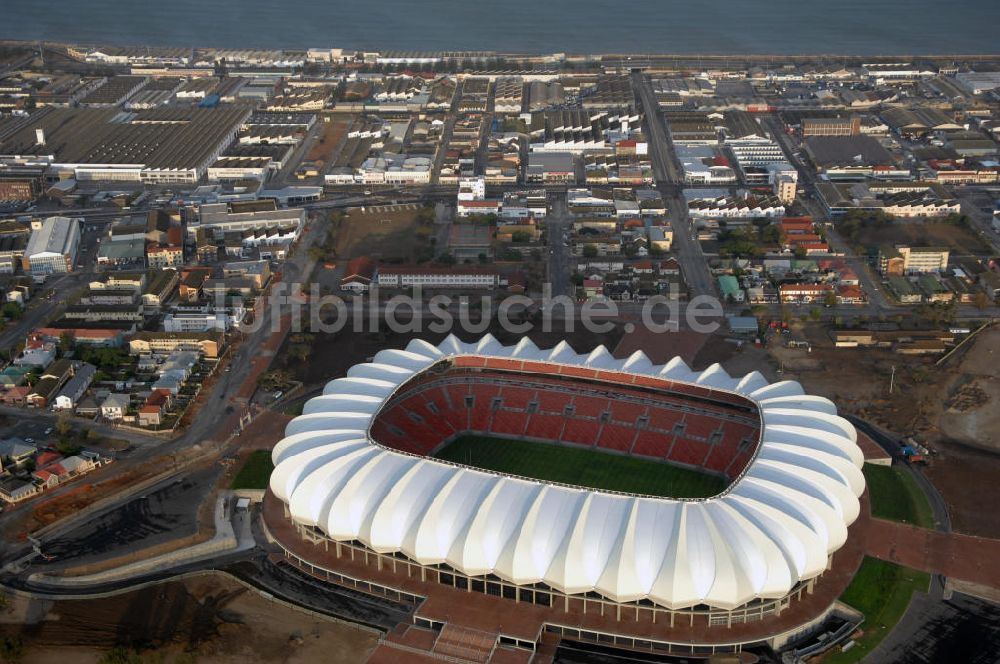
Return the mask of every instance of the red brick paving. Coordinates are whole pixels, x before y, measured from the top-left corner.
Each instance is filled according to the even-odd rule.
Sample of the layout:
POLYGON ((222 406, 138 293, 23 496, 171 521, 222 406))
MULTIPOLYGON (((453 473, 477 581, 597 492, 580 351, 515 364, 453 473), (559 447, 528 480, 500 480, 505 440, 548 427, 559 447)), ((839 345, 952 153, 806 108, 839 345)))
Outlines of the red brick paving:
POLYGON ((448 623, 443 626, 433 647, 435 653, 484 664, 489 660, 492 651, 498 640, 499 635, 495 632, 486 632, 464 628, 453 623, 448 623))
POLYGON ((857 443, 864 455, 865 461, 887 460, 891 460, 891 456, 880 446, 859 430, 857 433, 857 443))
POLYGON ((444 660, 429 654, 419 654, 409 650, 405 650, 393 647, 392 643, 382 643, 371 654, 367 660, 367 664, 399 664, 402 662, 409 664, 439 664, 444 660))
POLYGON ((920 570, 1000 589, 1000 540, 984 538, 956 533, 947 533, 880 519, 872 519, 872 527, 868 529, 867 553, 876 558, 920 570))

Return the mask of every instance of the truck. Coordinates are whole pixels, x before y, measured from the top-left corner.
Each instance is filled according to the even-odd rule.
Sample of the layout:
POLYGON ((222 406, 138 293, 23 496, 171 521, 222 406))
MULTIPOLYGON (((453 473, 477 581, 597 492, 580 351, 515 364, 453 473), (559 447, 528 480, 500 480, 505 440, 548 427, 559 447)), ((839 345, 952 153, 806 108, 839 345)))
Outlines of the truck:
POLYGON ((911 464, 925 464, 929 463, 929 457, 930 453, 928 449, 911 438, 904 441, 901 449, 904 460, 911 464))

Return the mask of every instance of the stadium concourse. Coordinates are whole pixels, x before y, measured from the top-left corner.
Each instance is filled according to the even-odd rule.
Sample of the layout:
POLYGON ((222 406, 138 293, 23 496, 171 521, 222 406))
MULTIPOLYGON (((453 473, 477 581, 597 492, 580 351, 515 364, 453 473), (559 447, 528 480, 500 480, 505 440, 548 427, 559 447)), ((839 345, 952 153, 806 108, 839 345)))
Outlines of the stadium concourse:
POLYGON ((697 373, 678 359, 655 366, 641 352, 616 360, 603 346, 581 355, 564 343, 543 351, 527 340, 505 347, 489 335, 469 344, 450 337, 437 346, 416 339, 403 350, 385 350, 327 385, 323 395, 309 401, 271 453, 275 464, 264 506, 265 526, 282 548, 284 561, 322 579, 414 603, 414 629, 436 630, 434 645, 468 641, 532 653, 546 635, 679 655, 707 655, 757 644, 778 645, 825 617, 859 565, 867 511, 860 508, 865 489, 856 432, 829 400, 804 394, 797 382, 770 383, 756 372, 734 379, 717 364, 697 373), (660 497, 596 487, 573 486, 435 459, 433 453, 467 433, 629 456, 718 476, 726 482, 724 491, 708 498, 660 497))

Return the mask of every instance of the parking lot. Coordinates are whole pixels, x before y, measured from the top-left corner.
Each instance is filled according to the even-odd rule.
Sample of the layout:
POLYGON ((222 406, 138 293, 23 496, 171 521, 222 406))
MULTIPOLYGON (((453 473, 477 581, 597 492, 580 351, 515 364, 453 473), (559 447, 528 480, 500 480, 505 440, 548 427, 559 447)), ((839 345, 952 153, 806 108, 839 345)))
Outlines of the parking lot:
POLYGON ((4 427, 4 437, 16 437, 40 447, 51 446, 56 443, 56 434, 50 421, 7 417, 4 427))

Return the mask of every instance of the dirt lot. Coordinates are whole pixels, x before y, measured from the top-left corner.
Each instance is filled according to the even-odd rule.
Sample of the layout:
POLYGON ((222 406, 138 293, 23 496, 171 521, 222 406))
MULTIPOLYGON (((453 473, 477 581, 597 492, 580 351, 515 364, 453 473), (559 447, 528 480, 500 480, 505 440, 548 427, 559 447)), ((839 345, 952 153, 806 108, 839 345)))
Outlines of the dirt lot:
MULTIPOLYGON (((424 332, 420 334, 386 332, 372 333, 359 333, 346 329, 334 334, 314 334, 312 350, 305 361, 297 362, 286 353, 279 354, 275 366, 293 373, 296 380, 302 381, 307 387, 321 385, 330 380, 344 375, 350 367, 373 356, 380 350, 393 348, 402 349, 414 337, 422 338, 434 344, 440 343, 447 335, 443 333, 424 332)), ((603 344, 614 350, 622 333, 616 329, 606 334, 599 335, 580 329, 572 333, 533 331, 526 335, 541 348, 550 348, 564 339, 578 352, 591 351, 597 344, 603 344)), ((512 345, 518 342, 522 335, 505 332, 494 321, 487 331, 477 334, 455 333, 464 340, 470 341, 490 332, 503 343, 512 345)), ((476 322, 476 315, 472 314, 472 322, 476 322)))
POLYGON ((944 246, 950 248, 953 253, 959 255, 975 254, 980 255, 991 253, 989 247, 983 243, 975 231, 961 226, 942 223, 898 221, 890 225, 879 228, 869 227, 862 229, 856 243, 863 246, 870 246, 884 244, 906 244, 914 246, 944 246))
POLYGON ((321 161, 326 164, 332 161, 335 151, 339 150, 348 130, 349 122, 345 120, 339 120, 321 124, 321 129, 315 142, 304 159, 308 161, 321 161))
POLYGON ((401 204, 360 208, 350 208, 340 224, 336 240, 336 254, 341 260, 366 255, 383 261, 411 262, 428 248, 432 231, 431 227, 418 225, 417 216, 420 206, 413 204, 401 204))
POLYGON ((901 356, 887 350, 835 349, 825 331, 815 325, 797 323, 793 324, 795 338, 809 340, 812 350, 786 348, 779 342, 769 348, 770 353, 783 369, 782 377, 799 380, 807 391, 832 398, 842 410, 865 418, 903 436, 915 436, 934 452, 926 473, 947 501, 955 531, 1000 538, 1000 512, 983 508, 995 501, 995 488, 1000 479, 1000 367, 996 359, 1000 349, 1000 327, 983 333, 960 358, 956 358, 943 367, 935 367, 933 359, 901 356), (893 366, 895 377, 893 393, 888 393, 893 366))
POLYGON ((95 662, 114 645, 135 649, 165 662, 208 661, 224 664, 255 661, 266 662, 345 664, 363 661, 376 644, 376 636, 341 624, 308 616, 265 600, 225 576, 206 576, 179 582, 172 582, 106 599, 39 603, 15 598, 9 611, 0 617, 0 634, 20 637, 26 652, 19 662, 72 664, 95 662))

